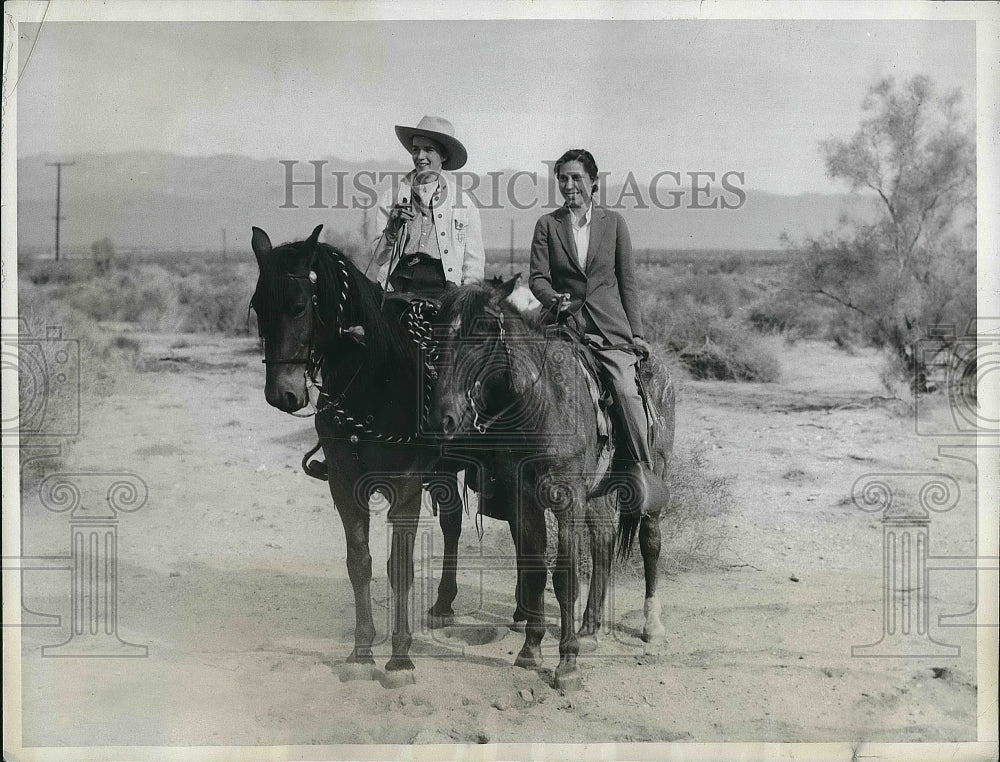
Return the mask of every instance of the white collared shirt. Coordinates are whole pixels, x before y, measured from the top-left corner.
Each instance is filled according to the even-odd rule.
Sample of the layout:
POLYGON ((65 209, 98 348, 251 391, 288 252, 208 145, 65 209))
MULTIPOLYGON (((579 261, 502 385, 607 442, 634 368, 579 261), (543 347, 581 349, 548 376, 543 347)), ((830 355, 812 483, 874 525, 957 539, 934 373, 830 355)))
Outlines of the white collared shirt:
POLYGON ((576 218, 572 209, 569 210, 571 223, 578 259, 581 269, 586 269, 587 258, 589 247, 592 214, 593 208, 593 204, 591 203, 586 212, 582 217, 576 218))

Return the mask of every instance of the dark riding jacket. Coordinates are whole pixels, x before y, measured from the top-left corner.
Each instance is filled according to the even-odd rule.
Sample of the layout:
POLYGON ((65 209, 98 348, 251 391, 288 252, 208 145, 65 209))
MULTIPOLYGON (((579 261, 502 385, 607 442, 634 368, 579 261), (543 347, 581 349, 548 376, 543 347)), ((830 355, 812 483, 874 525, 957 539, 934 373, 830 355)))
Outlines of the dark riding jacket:
POLYGON ((639 290, 637 286, 629 232, 624 219, 616 212, 594 205, 591 221, 590 240, 585 269, 579 265, 572 228, 572 213, 566 206, 540 218, 536 224, 531 247, 529 288, 545 308, 552 308, 546 313, 549 320, 555 321, 557 309, 553 304, 559 293, 570 293, 569 322, 583 332, 602 336, 612 344, 631 343, 633 337, 643 337, 639 290))

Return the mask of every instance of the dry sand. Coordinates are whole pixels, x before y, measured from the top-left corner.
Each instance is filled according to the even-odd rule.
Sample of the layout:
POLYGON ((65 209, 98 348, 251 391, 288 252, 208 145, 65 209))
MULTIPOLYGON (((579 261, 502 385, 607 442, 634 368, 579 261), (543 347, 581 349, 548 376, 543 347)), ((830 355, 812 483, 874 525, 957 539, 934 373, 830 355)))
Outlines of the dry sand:
MULTIPOLYGON (((736 507, 724 520, 720 551, 691 570, 667 575, 659 590, 667 639, 654 649, 640 642, 642 582, 617 574, 608 604, 611 623, 596 654, 582 658, 586 689, 564 696, 550 686, 557 655, 555 599, 546 594, 552 626, 544 642, 545 666, 538 674, 511 666, 523 637, 504 626, 513 608, 513 574, 508 570, 460 571, 457 626, 433 633, 419 624, 414 643, 417 683, 389 690, 376 681, 341 682, 341 665, 353 643, 353 598, 346 571, 343 531, 325 486, 300 472, 299 457, 315 440, 310 420, 289 417, 265 405, 262 368, 252 340, 142 334, 143 370, 121 377, 110 396, 86 400, 81 436, 57 460, 35 462, 40 472, 130 471, 149 486, 148 504, 119 523, 119 637, 149 647, 147 659, 43 659, 40 646, 63 642, 69 634, 69 574, 65 571, 27 572, 23 600, 32 611, 61 615, 61 626, 23 629, 23 740, 25 746, 243 745, 415 743, 694 741, 962 741, 976 736, 976 654, 974 629, 937 627, 937 614, 965 613, 975 605, 975 577, 966 572, 932 574, 931 623, 936 638, 962 647, 958 658, 852 659, 851 646, 877 641, 882 628, 881 523, 850 500, 853 482, 867 473, 909 471, 946 472, 959 481, 964 496, 955 510, 933 517, 932 550, 935 554, 974 554, 974 469, 937 453, 938 440, 916 436, 912 417, 868 400, 879 392, 877 357, 868 351, 850 355, 811 341, 780 349, 784 379, 775 385, 680 381, 677 447, 703 444, 711 471, 730 478, 736 507)), ((68 554, 68 517, 44 510, 29 491, 23 509, 24 555, 68 554)), ((385 520, 380 512, 372 522, 378 667, 388 654, 385 520)), ((425 510, 426 544, 417 564, 416 609, 422 612, 433 600, 439 563, 426 555, 440 547, 440 532, 425 510)), ((468 517, 461 544, 465 559, 511 551, 507 526, 486 518, 482 545, 468 517)))

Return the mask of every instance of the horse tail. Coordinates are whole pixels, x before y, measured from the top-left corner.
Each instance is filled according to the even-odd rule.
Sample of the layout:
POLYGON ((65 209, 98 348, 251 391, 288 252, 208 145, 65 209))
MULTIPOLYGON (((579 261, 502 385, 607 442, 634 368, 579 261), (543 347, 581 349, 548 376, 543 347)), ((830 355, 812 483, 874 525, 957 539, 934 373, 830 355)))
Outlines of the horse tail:
POLYGON ((623 500, 619 497, 618 501, 619 507, 619 515, 616 540, 616 547, 615 551, 617 559, 622 563, 626 562, 631 556, 642 517, 639 508, 634 505, 632 501, 623 500))

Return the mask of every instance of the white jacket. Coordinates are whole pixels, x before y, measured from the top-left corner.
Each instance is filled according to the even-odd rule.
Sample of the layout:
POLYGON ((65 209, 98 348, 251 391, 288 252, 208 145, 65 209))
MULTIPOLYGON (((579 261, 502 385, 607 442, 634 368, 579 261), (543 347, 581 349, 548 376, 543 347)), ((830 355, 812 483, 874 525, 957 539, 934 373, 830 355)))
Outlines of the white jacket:
MULTIPOLYGON (((448 173, 442 171, 439 175, 443 186, 442 199, 434 210, 434 222, 445 279, 457 285, 476 284, 483 282, 485 267, 485 256, 479 210, 474 205, 470 194, 464 194, 461 200, 457 198, 454 181, 448 173)), ((390 211, 395 204, 409 204, 411 199, 410 172, 397 187, 394 195, 392 188, 382 194, 376 214, 376 230, 380 231, 371 248, 371 256, 379 267, 378 280, 385 288, 388 277, 392 244, 384 234, 390 211)), ((399 262, 392 262, 394 268, 399 262)))

